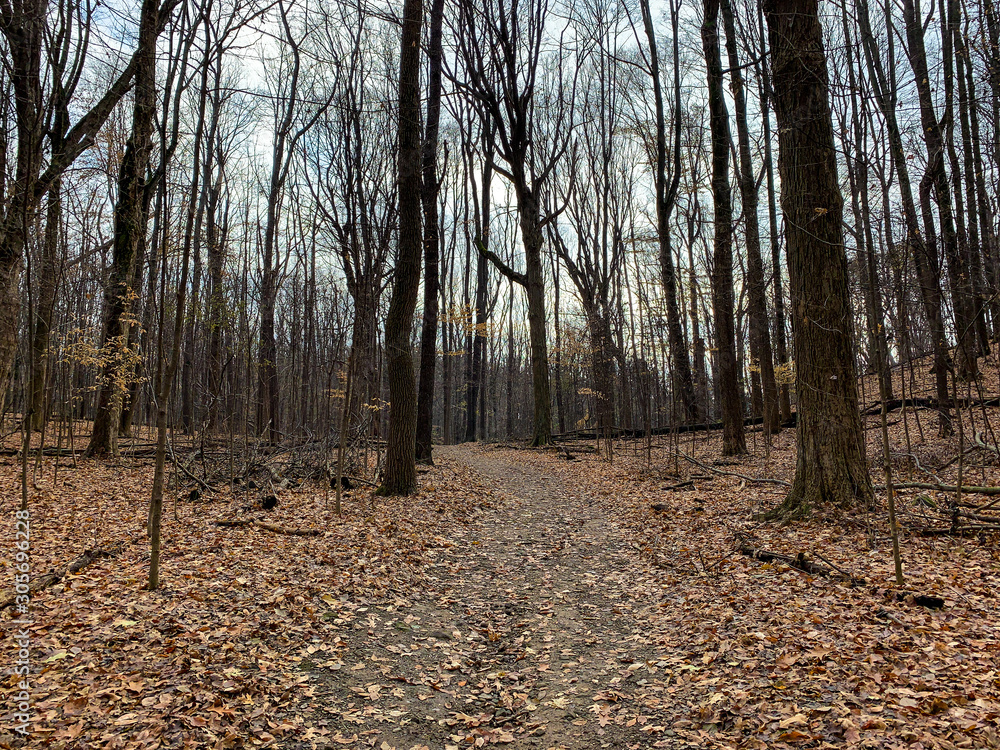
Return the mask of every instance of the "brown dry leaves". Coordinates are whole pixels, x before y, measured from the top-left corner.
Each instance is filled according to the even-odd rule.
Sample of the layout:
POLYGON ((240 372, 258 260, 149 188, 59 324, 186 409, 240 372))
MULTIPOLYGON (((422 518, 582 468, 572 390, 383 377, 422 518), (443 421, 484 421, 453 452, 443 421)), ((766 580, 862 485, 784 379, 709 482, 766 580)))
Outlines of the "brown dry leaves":
MULTIPOLYGON (((351 492, 342 519, 332 514, 325 490, 309 487, 281 492, 278 509, 256 515, 284 527, 322 530, 315 538, 281 536, 256 527, 219 528, 213 520, 238 516, 246 495, 167 505, 162 591, 142 591, 149 556, 144 528, 150 470, 139 462, 62 468, 55 486, 48 466, 32 499, 32 565, 35 576, 63 565, 88 549, 117 550, 32 600, 33 732, 27 746, 64 748, 251 747, 437 748, 540 743, 542 747, 925 748, 1000 747, 1000 642, 996 594, 1000 573, 996 536, 969 539, 921 538, 904 532, 903 551, 909 591, 943 596, 946 607, 936 612, 895 598, 886 525, 881 513, 849 518, 834 515, 785 527, 750 520, 781 499, 781 488, 716 475, 672 457, 666 438, 646 459, 641 440, 618 448, 613 466, 589 453, 570 463, 549 452, 461 448, 421 478, 420 495, 370 503, 369 491, 351 492), (858 587, 743 557, 734 549, 737 530, 770 551, 824 558, 869 583, 858 587), (690 478, 693 488, 662 489, 690 478)), ((953 443, 933 439, 929 412, 921 412, 925 436, 919 438, 913 416, 892 426, 892 436, 901 470, 913 462, 954 482, 953 443)), ((785 430, 767 452, 758 433, 753 456, 719 468, 747 475, 791 478, 795 434, 785 430)), ((980 484, 1000 482, 996 456, 968 453, 964 470, 980 484)), ((718 455, 717 435, 684 437, 680 449, 710 466, 718 455)), ((16 497, 17 468, 11 462, 0 467, 5 497, 16 497)), ((0 657, 12 663, 14 643, 7 638, 0 657)), ((4 734, 0 746, 22 746, 16 735, 4 734)), ((899 498, 904 510, 918 500, 916 491, 899 498)))
MULTIPOLYGON (((233 516, 253 497, 219 495, 209 501, 167 503, 160 592, 143 591, 148 569, 148 545, 144 533, 151 467, 127 461, 115 466, 83 461, 76 470, 63 466, 53 487, 50 458, 31 502, 33 576, 62 566, 88 549, 117 549, 115 557, 98 561, 33 598, 31 603, 32 693, 33 725, 27 746, 116 748, 282 746, 292 737, 327 736, 304 727, 294 708, 309 677, 297 667, 304 657, 333 659, 341 648, 336 621, 341 613, 413 588, 428 550, 443 542, 441 533, 490 501, 491 492, 462 468, 435 469, 424 476, 420 494, 407 498, 378 501, 371 511, 369 491, 349 493, 341 519, 332 513, 323 489, 281 490, 278 509, 248 514, 289 527, 322 529, 322 536, 307 538, 277 535, 255 527, 219 528, 212 521, 233 516)), ((0 469, 5 498, 17 498, 18 470, 9 460, 0 469)), ((23 746, 8 724, 0 730, 0 746, 23 746)), ((15 644, 5 637, 0 648, 0 661, 13 665, 15 644)), ((4 552, 4 582, 13 581, 11 554, 4 552)), ((7 690, 4 715, 11 711, 13 691, 7 690)), ((10 608, 2 615, 8 620, 18 617, 10 608)))

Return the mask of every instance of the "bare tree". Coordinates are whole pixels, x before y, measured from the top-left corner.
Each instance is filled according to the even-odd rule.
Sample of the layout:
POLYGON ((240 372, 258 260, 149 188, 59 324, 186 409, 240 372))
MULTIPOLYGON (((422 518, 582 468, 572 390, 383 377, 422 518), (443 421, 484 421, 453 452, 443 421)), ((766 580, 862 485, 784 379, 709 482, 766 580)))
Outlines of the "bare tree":
POLYGON ((105 290, 102 347, 115 351, 103 364, 97 412, 87 453, 93 457, 118 453, 117 442, 121 406, 125 393, 126 370, 118 353, 127 349, 128 344, 133 292, 131 288, 139 246, 145 241, 148 220, 147 173, 153 148, 154 113, 157 103, 156 74, 156 40, 166 21, 161 22, 160 13, 171 14, 172 6, 161 8, 157 2, 144 2, 140 22, 135 69, 135 87, 131 129, 118 175, 118 193, 115 207, 113 260, 105 290))
POLYGON ((460 0, 455 27, 458 60, 463 66, 461 73, 451 72, 456 85, 495 126, 497 152, 505 166, 494 163, 494 170, 508 180, 515 193, 525 259, 525 273, 520 273, 490 249, 480 244, 480 249, 502 274, 525 289, 528 305, 534 410, 532 446, 545 445, 551 441, 551 408, 542 252, 545 225, 555 217, 543 211, 542 189, 567 147, 568 129, 575 79, 563 80, 561 63, 556 63, 556 79, 550 92, 540 92, 538 85, 549 0, 514 0, 509 4, 500 0, 460 0), (549 116, 545 136, 538 131, 543 110, 549 116))
POLYGON ((733 235, 731 193, 729 178, 730 131, 723 89, 723 75, 718 25, 720 0, 705 0, 702 39, 707 68, 712 152, 712 189, 714 200, 714 245, 712 275, 712 286, 717 355, 717 370, 715 376, 721 400, 723 428, 723 455, 734 455, 746 452, 746 447, 742 405, 739 388, 734 317, 732 258, 732 239, 733 235))
POLYGON ((816 0, 769 0, 765 5, 773 73, 775 110, 778 118, 781 201, 788 229, 787 250, 794 318, 794 348, 796 365, 797 423, 797 456, 795 477, 786 499, 771 515, 788 519, 802 517, 819 505, 828 504, 848 508, 867 508, 874 502, 864 445, 864 435, 859 412, 854 355, 854 343, 842 225, 843 203, 837 176, 837 161, 829 99, 827 64, 816 0))
POLYGON ((416 471, 415 462, 417 405, 416 383, 410 339, 419 285, 422 242, 421 221, 420 33, 423 13, 422 0, 404 0, 399 76, 398 177, 399 239, 393 277, 393 287, 385 326, 387 369, 390 403, 384 480, 376 492, 382 495, 406 495, 416 490, 416 471))
POLYGON ((440 123, 442 87, 442 48, 444 0, 432 0, 429 23, 429 41, 427 51, 429 66, 427 110, 422 159, 422 194, 425 268, 424 281, 424 303, 421 338, 419 385, 417 408, 416 460, 432 463, 432 447, 433 411, 439 307, 440 278, 439 267, 440 247, 438 202, 440 190, 440 180, 437 173, 438 136, 440 123))
MULTIPOLYGON (((0 31, 6 43, 4 67, 8 72, 14 95, 14 127, 16 131, 17 151, 13 182, 9 187, 0 215, 0 388, 6 392, 16 351, 21 300, 19 288, 20 271, 27 237, 41 202, 54 182, 94 141, 97 133, 112 111, 132 85, 132 79, 144 51, 140 46, 114 81, 64 134, 59 152, 44 160, 45 140, 45 104, 41 69, 43 48, 49 33, 47 26, 50 17, 47 0, 23 0, 17 3, 0 2, 0 31)), ((149 8, 147 15, 156 12, 156 36, 163 30, 179 0, 165 0, 164 4, 149 8)))
POLYGON ((939 415, 939 432, 943 435, 950 433, 948 373, 951 367, 942 313, 942 295, 939 263, 934 246, 921 231, 909 175, 909 167, 902 133, 897 117, 898 91, 895 74, 894 47, 894 35, 891 29, 887 35, 888 67, 883 63, 881 46, 873 34, 867 0, 858 0, 857 5, 859 30, 870 81, 881 112, 886 124, 892 162, 897 174, 906 233, 906 243, 912 249, 923 308, 929 324, 934 354, 934 372, 939 415))
POLYGON ((659 54, 649 0, 639 0, 648 49, 649 74, 652 82, 655 108, 655 198, 661 282, 666 296, 668 338, 678 393, 684 408, 686 421, 693 424, 700 421, 699 405, 696 397, 687 346, 682 330, 677 277, 673 257, 671 226, 671 216, 675 207, 681 176, 682 134, 681 80, 679 46, 679 22, 680 0, 673 0, 670 5, 673 59, 673 84, 672 139, 670 145, 670 165, 668 170, 668 150, 665 107, 659 63, 659 54))
POLYGON ((273 138, 269 178, 264 189, 266 200, 266 216, 263 234, 260 304, 260 346, 258 352, 258 433, 267 435, 270 442, 277 442, 281 435, 279 383, 277 361, 278 353, 275 335, 275 307, 282 278, 286 269, 289 254, 281 255, 277 237, 285 188, 297 154, 297 144, 326 111, 336 91, 334 87, 317 102, 304 102, 302 98, 303 76, 302 43, 314 31, 308 12, 302 19, 303 29, 297 33, 292 25, 291 4, 278 0, 277 7, 281 33, 280 64, 270 72, 278 95, 274 97, 273 138))
POLYGON ((765 433, 779 432, 780 428, 777 389, 768 321, 766 298, 766 289, 760 245, 758 185, 752 161, 747 110, 747 96, 737 44, 737 33, 732 0, 721 0, 721 10, 726 36, 726 43, 737 130, 739 163, 737 178, 740 192, 745 233, 747 269, 746 280, 751 354, 759 371, 763 395, 763 421, 765 433))

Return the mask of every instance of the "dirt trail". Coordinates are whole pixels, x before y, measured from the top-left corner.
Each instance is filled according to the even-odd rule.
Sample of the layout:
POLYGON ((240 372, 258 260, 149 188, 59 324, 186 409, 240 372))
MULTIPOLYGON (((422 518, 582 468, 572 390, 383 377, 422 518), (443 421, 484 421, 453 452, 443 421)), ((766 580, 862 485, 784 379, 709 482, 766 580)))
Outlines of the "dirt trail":
POLYGON ((469 446, 435 448, 439 463, 457 462, 470 467, 510 500, 480 514, 433 553, 423 590, 408 598, 342 612, 344 630, 337 659, 315 664, 311 672, 314 696, 306 721, 331 731, 332 745, 400 749, 484 746, 494 744, 529 748, 678 747, 669 728, 667 690, 657 676, 667 664, 647 640, 657 603, 649 600, 650 581, 627 534, 589 493, 584 483, 556 475, 530 452, 492 452, 469 446))

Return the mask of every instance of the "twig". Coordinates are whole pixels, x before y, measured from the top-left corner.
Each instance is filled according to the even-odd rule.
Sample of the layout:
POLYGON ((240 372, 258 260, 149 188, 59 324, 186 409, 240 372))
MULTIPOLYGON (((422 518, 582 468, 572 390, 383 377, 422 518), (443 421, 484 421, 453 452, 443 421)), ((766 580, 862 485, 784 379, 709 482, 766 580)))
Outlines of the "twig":
POLYGON ((854 581, 859 580, 853 574, 841 568, 818 552, 813 551, 814 555, 835 570, 854 581))
POLYGON ((723 476, 730 476, 754 483, 758 483, 773 484, 786 487, 790 487, 791 483, 783 480, 771 478, 757 478, 735 472, 720 470, 705 464, 686 454, 680 452, 680 456, 686 460, 704 469, 723 476))

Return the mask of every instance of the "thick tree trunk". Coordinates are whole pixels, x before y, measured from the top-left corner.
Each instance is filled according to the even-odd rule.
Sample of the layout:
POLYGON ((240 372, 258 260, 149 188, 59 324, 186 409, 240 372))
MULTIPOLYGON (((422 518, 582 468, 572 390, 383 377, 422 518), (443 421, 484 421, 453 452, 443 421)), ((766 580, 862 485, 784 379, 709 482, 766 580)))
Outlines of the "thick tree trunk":
POLYGON ((712 146, 712 188, 714 199, 714 243, 712 281, 718 368, 715 373, 721 401, 723 428, 723 455, 745 454, 746 447, 737 363, 734 315, 732 260, 732 239, 733 235, 729 164, 730 135, 727 110, 724 96, 718 26, 720 0, 705 0, 705 14, 702 29, 702 39, 708 74, 708 85, 712 146))
POLYGON ((532 446, 542 446, 551 443, 551 406, 544 288, 543 267, 541 255, 543 241, 537 197, 523 184, 518 192, 519 215, 526 262, 525 287, 527 300, 532 378, 533 410, 533 429, 532 446))
POLYGON ((796 473, 785 501, 771 513, 786 519, 804 517, 816 506, 828 504, 850 509, 870 507, 874 498, 864 450, 864 435, 859 412, 846 258, 842 226, 843 200, 839 190, 835 145, 829 104, 828 75, 816 0, 767 0, 765 6, 770 44, 779 139, 779 172, 782 186, 781 201, 788 228, 787 250, 794 321, 793 325, 798 407, 796 473))
POLYGON ((422 242, 421 221, 421 180, 419 55, 420 33, 423 12, 421 0, 405 0, 403 11, 399 87, 398 174, 399 236, 396 264, 393 273, 394 282, 385 327, 386 362, 390 404, 384 480, 376 492, 381 495, 405 495, 414 492, 417 486, 415 459, 417 394, 410 339, 419 286, 422 242))

